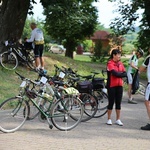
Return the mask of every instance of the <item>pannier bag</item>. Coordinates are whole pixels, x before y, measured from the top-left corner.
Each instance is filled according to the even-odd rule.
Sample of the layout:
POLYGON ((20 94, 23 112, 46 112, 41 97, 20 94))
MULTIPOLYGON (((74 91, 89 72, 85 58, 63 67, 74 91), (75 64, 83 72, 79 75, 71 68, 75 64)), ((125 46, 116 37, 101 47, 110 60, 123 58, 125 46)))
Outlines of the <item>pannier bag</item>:
POLYGON ((81 81, 83 82, 78 82, 77 84, 77 88, 80 93, 91 93, 92 89, 92 85, 91 81, 81 81))
POLYGON ((95 78, 92 80, 93 88, 94 89, 100 89, 104 87, 104 79, 102 78, 95 78))

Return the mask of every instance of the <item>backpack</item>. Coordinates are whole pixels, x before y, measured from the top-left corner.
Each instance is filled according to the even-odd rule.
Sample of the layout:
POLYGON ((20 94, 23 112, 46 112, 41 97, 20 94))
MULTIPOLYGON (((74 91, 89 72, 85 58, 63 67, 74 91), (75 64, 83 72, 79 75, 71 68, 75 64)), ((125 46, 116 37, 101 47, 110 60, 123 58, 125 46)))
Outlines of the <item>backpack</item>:
POLYGON ((139 75, 138 70, 137 70, 133 77, 132 90, 132 94, 135 94, 139 88, 139 75))

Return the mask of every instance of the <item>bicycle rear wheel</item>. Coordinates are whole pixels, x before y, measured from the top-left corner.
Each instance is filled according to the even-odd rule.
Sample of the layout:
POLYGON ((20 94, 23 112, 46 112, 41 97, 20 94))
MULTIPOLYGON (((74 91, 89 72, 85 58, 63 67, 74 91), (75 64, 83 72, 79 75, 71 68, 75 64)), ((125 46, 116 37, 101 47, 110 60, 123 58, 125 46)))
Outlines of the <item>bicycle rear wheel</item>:
POLYGON ((8 52, 3 52, 1 55, 0 61, 2 66, 6 69, 11 70, 13 70, 17 68, 18 64, 18 60, 16 55, 12 52, 6 51, 8 52))
POLYGON ((62 131, 66 131, 70 130, 74 128, 79 124, 81 120, 83 115, 83 110, 84 112, 83 108, 82 103, 79 99, 75 97, 71 99, 69 98, 70 97, 66 98, 62 100, 56 101, 56 102, 53 106, 51 110, 51 120, 54 126, 58 129, 62 131))
POLYGON ((94 118, 98 118, 104 116, 107 112, 108 101, 108 97, 107 94, 102 91, 94 91, 95 97, 96 95, 98 102, 97 100, 98 106, 98 108, 96 114, 95 113, 94 118))
POLYGON ((27 53, 27 64, 33 71, 35 68, 35 61, 34 52, 30 50, 31 51, 27 53))
POLYGON ((28 114, 28 106, 26 101, 25 101, 20 97, 14 97, 10 98, 6 100, 0 104, 0 130, 3 132, 7 133, 14 132, 20 128, 21 128, 21 127, 25 122, 27 118, 28 114), (24 108, 26 108, 26 113, 24 113, 24 108))

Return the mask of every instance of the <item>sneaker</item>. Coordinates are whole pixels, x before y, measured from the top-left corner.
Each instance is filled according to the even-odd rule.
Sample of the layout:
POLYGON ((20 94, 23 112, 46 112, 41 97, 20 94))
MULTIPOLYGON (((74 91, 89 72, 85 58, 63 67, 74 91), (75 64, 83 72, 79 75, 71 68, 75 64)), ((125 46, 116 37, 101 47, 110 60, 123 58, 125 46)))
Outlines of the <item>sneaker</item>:
POLYGON ((141 130, 150 130, 150 124, 146 124, 148 125, 141 127, 141 130))
POLYGON ((121 120, 117 120, 116 123, 117 125, 122 126, 123 126, 123 122, 122 124, 121 120))
POLYGON ((128 103, 133 104, 137 104, 137 102, 132 100, 128 100, 128 103))
POLYGON ((108 119, 107 123, 105 124, 109 125, 112 125, 112 123, 111 119, 108 119))

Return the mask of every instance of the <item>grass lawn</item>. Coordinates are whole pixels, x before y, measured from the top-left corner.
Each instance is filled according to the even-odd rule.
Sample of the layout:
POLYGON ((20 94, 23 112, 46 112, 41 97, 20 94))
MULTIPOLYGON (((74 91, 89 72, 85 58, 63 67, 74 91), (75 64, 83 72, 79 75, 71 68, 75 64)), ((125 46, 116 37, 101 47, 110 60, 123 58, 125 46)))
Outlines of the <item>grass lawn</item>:
POLYGON ((89 55, 75 55, 74 60, 87 62, 91 62, 91 59, 89 55))
MULTIPOLYGON (((106 68, 106 61, 100 63, 101 62, 91 62, 91 60, 89 56, 85 55, 77 55, 76 54, 75 59, 72 59, 65 57, 62 55, 47 53, 45 53, 45 68, 48 72, 49 75, 53 76, 54 74, 55 69, 54 64, 59 65, 57 66, 61 67, 63 66, 68 68, 69 67, 73 69, 73 70, 77 70, 78 73, 82 75, 90 75, 92 71, 101 72, 101 70, 106 68)), ((15 71, 17 71, 27 78, 32 78, 30 79, 34 80, 37 78, 37 74, 34 72, 25 67, 20 67, 20 66, 14 71, 10 71, 6 70, 0 66, 0 77, 1 75, 0 82, 0 102, 6 99, 7 98, 9 98, 18 94, 19 85, 21 84, 21 81, 15 73, 15 71)), ((101 73, 98 77, 103 77, 101 73)), ((145 74, 144 73, 142 78, 145 78, 145 74)), ((122 59, 125 61, 126 61, 126 59, 122 59)))

